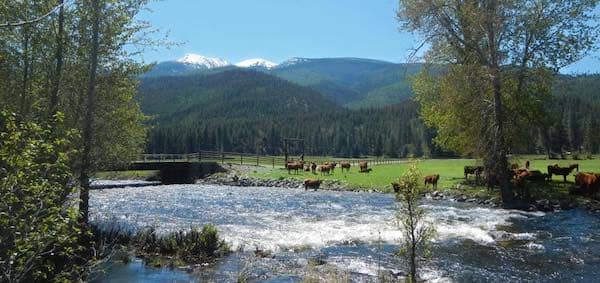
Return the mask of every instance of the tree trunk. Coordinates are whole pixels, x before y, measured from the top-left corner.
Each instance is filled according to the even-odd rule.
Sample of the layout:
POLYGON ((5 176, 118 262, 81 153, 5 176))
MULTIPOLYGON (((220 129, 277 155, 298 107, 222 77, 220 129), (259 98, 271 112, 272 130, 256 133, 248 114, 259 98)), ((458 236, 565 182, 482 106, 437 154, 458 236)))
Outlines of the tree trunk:
POLYGON ((31 69, 30 68, 30 36, 29 27, 25 26, 22 29, 22 37, 23 35, 22 48, 23 72, 20 99, 19 104, 19 108, 21 119, 26 119, 28 113, 27 109, 28 99, 28 89, 31 69))
POLYGON ((492 144, 492 151, 490 160, 492 172, 500 186, 502 201, 505 205, 509 205, 513 203, 513 194, 508 175, 508 162, 506 154, 506 149, 503 128, 503 110, 501 92, 502 86, 499 68, 495 66, 491 68, 492 83, 493 87, 493 105, 494 109, 493 113, 492 144))
POLYGON ((410 222, 410 238, 411 236, 410 243, 410 269, 409 278, 410 282, 416 282, 417 278, 417 269, 416 256, 417 250, 415 232, 416 227, 415 226, 413 201, 414 201, 413 196, 411 196, 411 199, 407 202, 409 215, 408 215, 410 222))
POLYGON ((90 66, 87 93, 86 109, 83 132, 83 144, 82 165, 79 178, 81 187, 80 194, 80 204, 79 208, 80 212, 81 222, 88 223, 89 217, 89 194, 90 182, 89 178, 91 173, 92 166, 91 155, 93 143, 93 130, 95 114, 96 100, 96 95, 95 91, 97 75, 98 58, 99 48, 99 37, 100 5, 99 0, 92 0, 93 17, 92 20, 92 37, 90 57, 90 66))
POLYGON ((52 91, 50 99, 50 116, 54 116, 58 112, 59 96, 59 92, 61 80, 62 71, 63 67, 63 59, 64 55, 63 53, 64 23, 64 0, 60 0, 59 3, 60 6, 58 22, 58 30, 56 38, 57 49, 56 50, 56 67, 55 71, 52 91))

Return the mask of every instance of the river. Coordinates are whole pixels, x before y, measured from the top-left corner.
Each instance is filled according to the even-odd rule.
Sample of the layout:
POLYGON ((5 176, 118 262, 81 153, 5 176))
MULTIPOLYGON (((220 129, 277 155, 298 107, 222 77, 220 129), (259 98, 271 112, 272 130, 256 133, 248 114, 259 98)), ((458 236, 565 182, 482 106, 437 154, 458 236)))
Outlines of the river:
MULTIPOLYGON (((401 275, 405 270, 402 260, 395 255, 402 235, 395 220, 396 204, 391 194, 326 191, 306 191, 298 189, 204 185, 171 185, 143 187, 95 190, 91 193, 91 220, 97 223, 117 223, 135 228, 154 226, 162 233, 210 223, 217 225, 221 235, 232 247, 235 252, 215 265, 194 274, 173 270, 149 268, 137 261, 127 265, 114 265, 97 282, 176 282, 199 281, 234 282, 243 273, 252 281, 277 282, 297 282, 303 278, 325 273, 341 274, 356 282, 374 282, 379 274, 401 275), (256 248, 272 252, 273 257, 257 258, 252 255, 256 248), (310 262, 316 258, 325 261, 325 265, 314 267, 310 262)), ((465 203, 425 200, 422 205, 428 212, 428 219, 435 224, 437 232, 432 244, 432 256, 421 270, 421 277, 433 282, 460 281, 524 281, 591 282, 600 277, 600 217, 581 210, 573 210, 547 214, 488 208, 465 203)))

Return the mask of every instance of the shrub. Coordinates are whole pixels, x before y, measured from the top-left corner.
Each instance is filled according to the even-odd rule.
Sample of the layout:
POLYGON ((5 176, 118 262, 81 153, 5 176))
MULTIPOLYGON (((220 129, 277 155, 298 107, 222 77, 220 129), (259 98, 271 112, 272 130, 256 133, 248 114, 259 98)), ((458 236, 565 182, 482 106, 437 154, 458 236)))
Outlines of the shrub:
MULTIPOLYGON (((19 122, 14 114, 0 113, 0 195, 2 199, 0 203, 0 282, 37 282, 60 281, 79 281, 86 276, 85 263, 88 259, 82 258, 85 248, 81 245, 83 236, 87 235, 85 227, 77 223, 77 212, 68 196, 74 189, 68 185, 71 176, 68 164, 70 160, 69 146, 65 138, 69 133, 61 133, 56 127, 31 123, 19 122)), ((60 125, 59 116, 54 124, 60 125)))
POLYGON ((399 191, 396 196, 400 203, 397 214, 397 218, 404 233, 399 254, 403 255, 407 261, 409 266, 409 271, 408 282, 417 282, 418 263, 429 255, 429 242, 435 232, 433 225, 426 220, 426 211, 417 205, 423 194, 423 187, 420 185, 422 180, 421 175, 414 163, 403 175, 399 182, 399 191))
POLYGON ((150 228, 144 229, 135 234, 131 240, 131 244, 138 255, 143 257, 164 256, 176 257, 186 263, 202 263, 212 261, 216 258, 221 257, 229 253, 230 249, 226 242, 220 239, 216 227, 212 225, 206 225, 200 230, 197 228, 193 227, 188 231, 179 231, 170 233, 160 236, 154 228, 150 228))

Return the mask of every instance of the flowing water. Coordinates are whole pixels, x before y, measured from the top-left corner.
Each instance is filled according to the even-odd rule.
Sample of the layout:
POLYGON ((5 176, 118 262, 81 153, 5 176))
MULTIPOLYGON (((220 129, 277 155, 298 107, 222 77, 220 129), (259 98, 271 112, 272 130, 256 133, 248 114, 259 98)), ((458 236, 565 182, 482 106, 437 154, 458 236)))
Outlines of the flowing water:
MULTIPOLYGON (((96 190, 91 193, 91 218, 97 223, 120 223, 135 229, 152 226, 163 232, 178 230, 210 223, 215 224, 223 237, 236 252, 212 266, 192 275, 184 274, 178 271, 154 270, 137 263, 113 267, 101 281, 142 282, 204 281, 233 282, 243 273, 254 281, 277 282, 295 282, 314 273, 335 272, 358 282, 375 281, 378 274, 401 275, 405 272, 404 263, 395 255, 402 235, 395 220, 396 204, 392 195, 363 193, 253 187, 246 188, 210 185, 171 185, 134 188, 96 190), (252 255, 256 248, 272 252, 273 257, 257 258, 252 255), (313 268, 315 259, 327 264, 313 268)), ((600 217, 584 211, 576 210, 547 214, 495 209, 448 201, 425 201, 423 205, 437 230, 432 249, 432 256, 421 271, 421 277, 431 281, 555 281, 592 282, 600 278, 600 217)))

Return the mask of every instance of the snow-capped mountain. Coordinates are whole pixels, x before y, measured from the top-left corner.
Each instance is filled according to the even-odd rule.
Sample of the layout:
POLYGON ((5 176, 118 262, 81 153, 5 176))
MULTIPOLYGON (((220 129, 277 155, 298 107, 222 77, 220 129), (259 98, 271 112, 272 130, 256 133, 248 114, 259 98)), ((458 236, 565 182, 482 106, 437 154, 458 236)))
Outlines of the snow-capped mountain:
POLYGON ((200 55, 196 54, 186 54, 185 56, 177 60, 177 62, 197 67, 201 67, 209 69, 224 67, 231 65, 226 61, 219 58, 213 58, 200 55))
POLYGON ((235 66, 243 68, 263 68, 270 69, 275 67, 278 65, 275 63, 261 58, 257 58, 255 59, 249 59, 236 63, 235 66))
POLYGON ((306 58, 294 57, 292 58, 287 60, 278 65, 278 67, 286 67, 310 61, 311 59, 306 58))

